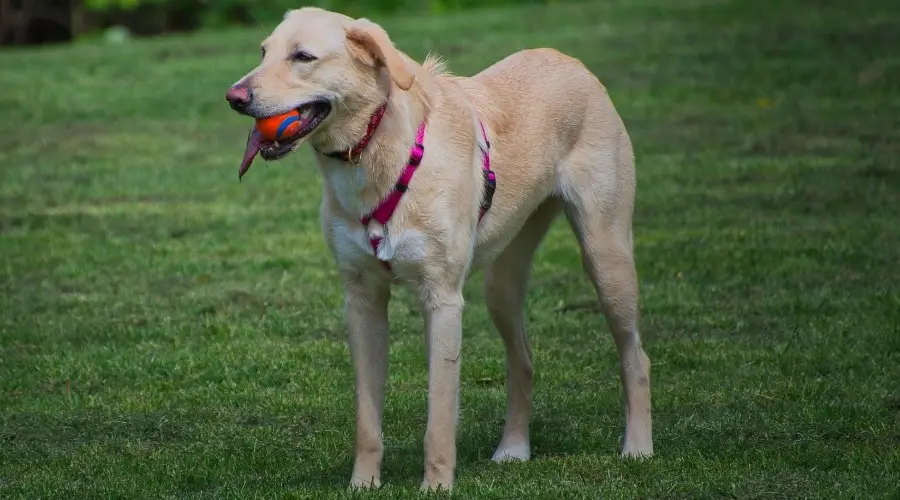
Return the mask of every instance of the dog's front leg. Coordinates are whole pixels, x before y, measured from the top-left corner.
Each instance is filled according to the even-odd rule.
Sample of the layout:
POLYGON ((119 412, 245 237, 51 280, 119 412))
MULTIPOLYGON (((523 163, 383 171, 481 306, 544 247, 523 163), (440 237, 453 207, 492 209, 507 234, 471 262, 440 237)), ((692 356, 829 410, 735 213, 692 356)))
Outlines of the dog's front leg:
POLYGON ((388 317, 387 310, 390 293, 389 283, 370 281, 364 282, 354 281, 345 283, 345 302, 349 336, 349 342, 355 377, 356 439, 355 460, 350 488, 380 487, 380 472, 383 453, 382 428, 382 414, 388 367, 388 317))
POLYGON ((428 391, 428 419, 424 444, 425 458, 424 480, 421 486, 422 490, 452 489, 456 460, 456 428, 458 419, 461 351, 461 321, 463 302, 461 290, 426 298, 424 304, 429 372, 428 391))

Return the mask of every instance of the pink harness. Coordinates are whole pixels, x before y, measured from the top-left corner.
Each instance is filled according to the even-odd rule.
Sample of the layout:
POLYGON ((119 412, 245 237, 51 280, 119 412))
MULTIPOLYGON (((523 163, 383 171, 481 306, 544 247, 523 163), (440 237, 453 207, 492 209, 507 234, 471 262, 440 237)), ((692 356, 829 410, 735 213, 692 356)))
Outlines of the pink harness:
MULTIPOLYGON (((415 143, 411 149, 409 160, 394 187, 380 204, 369 214, 360 219, 363 226, 367 227, 373 218, 385 227, 395 211, 403 195, 408 189, 411 181, 424 155, 424 139, 426 124, 424 120, 418 127, 415 143)), ((480 206, 479 217, 479 223, 490 207, 496 187, 496 176, 490 167, 490 145, 483 123, 479 122, 485 143, 485 147, 479 146, 482 151, 482 167, 485 186, 485 192, 480 206)), ((378 249, 383 238, 379 236, 373 236, 369 238, 374 255, 378 257, 378 249)), ((389 270, 391 269, 389 262, 381 260, 382 264, 389 270)))

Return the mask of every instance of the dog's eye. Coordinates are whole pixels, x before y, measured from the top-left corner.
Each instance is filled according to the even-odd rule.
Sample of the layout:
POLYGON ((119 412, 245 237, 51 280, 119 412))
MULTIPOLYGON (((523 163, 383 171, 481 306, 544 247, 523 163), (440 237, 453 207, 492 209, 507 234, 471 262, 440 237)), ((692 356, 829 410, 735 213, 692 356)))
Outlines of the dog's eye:
POLYGON ((307 52, 303 51, 298 51, 291 54, 291 59, 294 61, 304 62, 308 62, 316 60, 317 58, 307 52))
POLYGON ((262 47, 260 48, 261 52, 261 59, 264 59, 266 54, 266 52, 265 48, 262 47))

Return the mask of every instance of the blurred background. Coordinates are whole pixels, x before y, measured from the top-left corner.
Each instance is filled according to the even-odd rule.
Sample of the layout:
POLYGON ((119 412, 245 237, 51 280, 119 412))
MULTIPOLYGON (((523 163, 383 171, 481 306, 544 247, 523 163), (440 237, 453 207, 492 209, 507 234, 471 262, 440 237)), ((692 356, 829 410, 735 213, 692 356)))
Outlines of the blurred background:
POLYGON ((529 4, 552 3, 553 0, 326 0, 299 3, 291 0, 0 0, 0 45, 21 45, 68 42, 106 35, 113 39, 129 34, 150 35, 232 25, 276 22, 286 10, 304 5, 314 5, 358 17, 380 13, 439 14, 459 10, 508 4, 529 4))

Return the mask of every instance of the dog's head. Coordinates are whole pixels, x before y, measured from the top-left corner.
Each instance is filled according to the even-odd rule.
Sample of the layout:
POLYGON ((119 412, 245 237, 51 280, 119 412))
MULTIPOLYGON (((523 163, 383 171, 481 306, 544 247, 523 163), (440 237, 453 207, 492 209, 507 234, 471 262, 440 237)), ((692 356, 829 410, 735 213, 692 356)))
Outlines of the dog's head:
POLYGON ((288 11, 283 20, 261 44, 262 56, 260 64, 237 82, 227 92, 226 97, 232 108, 242 114, 259 119, 296 110, 300 112, 300 125, 294 136, 278 142, 264 140, 255 127, 251 131, 240 173, 246 172, 257 152, 267 160, 281 158, 297 148, 307 138, 320 134, 328 135, 330 127, 341 125, 336 115, 367 107, 368 103, 383 103, 389 88, 378 78, 384 71, 398 88, 408 91, 415 78, 415 69, 408 58, 396 49, 383 29, 367 19, 356 20, 340 14, 315 8, 288 11))

